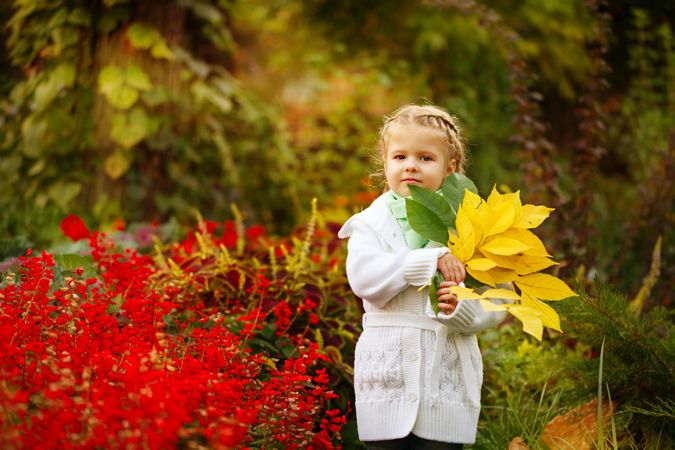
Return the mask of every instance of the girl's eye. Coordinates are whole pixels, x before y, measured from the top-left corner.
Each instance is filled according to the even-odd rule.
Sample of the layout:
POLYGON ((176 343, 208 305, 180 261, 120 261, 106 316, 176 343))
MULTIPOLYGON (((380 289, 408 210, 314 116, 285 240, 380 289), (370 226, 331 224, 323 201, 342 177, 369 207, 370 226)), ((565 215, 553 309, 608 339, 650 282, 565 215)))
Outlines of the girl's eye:
POLYGON ((434 159, 430 156, 426 155, 424 156, 422 156, 421 159, 425 161, 431 161, 434 159))
POLYGON ((405 159, 405 156, 404 155, 398 154, 399 155, 395 155, 394 158, 395 159, 401 160, 405 159))

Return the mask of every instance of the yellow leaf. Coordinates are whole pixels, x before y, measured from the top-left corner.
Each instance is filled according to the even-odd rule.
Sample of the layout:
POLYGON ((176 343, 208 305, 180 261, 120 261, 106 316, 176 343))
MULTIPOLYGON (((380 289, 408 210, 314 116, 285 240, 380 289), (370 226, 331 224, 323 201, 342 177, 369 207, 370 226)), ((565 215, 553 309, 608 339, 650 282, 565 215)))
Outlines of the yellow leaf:
POLYGON ((484 201, 479 195, 472 192, 467 189, 465 189, 463 200, 461 206, 468 210, 476 210, 480 209, 484 201))
POLYGON ((516 212, 515 218, 512 226, 518 228, 523 228, 527 229, 531 228, 535 228, 541 224, 555 208, 549 208, 545 206, 526 204, 516 212))
POLYGON ((484 299, 492 298, 497 299, 506 299, 518 301, 522 298, 515 292, 511 290, 507 289, 499 288, 494 289, 489 289, 481 294, 484 299))
POLYGON ((489 270, 497 266, 497 263, 496 263, 490 259, 484 258, 472 258, 467 262, 467 266, 471 268, 472 270, 485 271, 489 270))
POLYGON ((540 341, 542 340, 543 330, 543 324, 539 311, 527 306, 519 305, 507 306, 508 312, 521 321, 523 325, 523 331, 531 335, 540 341))
POLYGON ((505 197, 496 189, 496 185, 493 185, 493 188, 490 194, 487 199, 487 203, 490 207, 494 207, 500 204, 504 201, 503 197, 505 197))
POLYGON ((548 258, 523 254, 508 256, 496 255, 485 251, 484 256, 489 259, 495 262, 498 266, 515 270, 520 275, 524 275, 539 271, 554 265, 558 264, 558 263, 548 258))
POLYGON ((532 232, 525 229, 512 228, 502 233, 502 236, 517 240, 530 247, 522 252, 525 254, 533 256, 548 257, 552 256, 547 251, 542 241, 532 232))
MULTIPOLYGON (((465 189, 465 195, 462 204, 459 209, 463 210, 464 219, 466 222, 471 224, 474 236, 474 246, 478 246, 483 238, 482 226, 484 217, 486 213, 486 204, 478 195, 465 189)), ((458 219, 459 217, 459 210, 458 212, 458 219)))
POLYGON ((517 192, 504 194, 502 197, 504 201, 508 200, 512 202, 513 205, 516 212, 516 213, 522 208, 522 204, 520 198, 520 191, 515 191, 517 192))
POLYGON ((480 282, 494 287, 496 283, 492 276, 491 276, 489 271, 482 271, 474 270, 467 266, 466 270, 473 278, 480 282))
POLYGON ((535 273, 520 277, 514 281, 520 290, 525 294, 538 299, 553 300, 562 300, 576 295, 563 281, 551 275, 545 274, 535 273))
POLYGON ((490 301, 481 299, 480 302, 481 307, 482 306, 483 310, 488 312, 499 311, 503 311, 507 309, 505 304, 497 304, 490 301))
POLYGON ((448 245, 451 249, 454 256, 458 258, 461 262, 466 263, 473 255, 475 250, 476 240, 473 226, 468 216, 464 207, 460 205, 456 219, 456 224, 457 234, 449 233, 449 240, 448 245))
POLYGON ((503 237, 497 237, 488 241, 480 247, 480 251, 486 251, 498 255, 514 255, 529 249, 529 245, 523 243, 515 239, 503 237))
POLYGON ((450 292, 456 295, 458 300, 480 299, 482 294, 477 293, 472 289, 464 287, 458 286, 450 286, 450 292))
POLYGON ((449 229, 449 237, 447 245, 451 252, 459 261, 465 263, 471 256, 467 255, 467 251, 463 242, 457 233, 449 229))
POLYGON ((550 306, 537 299, 531 297, 527 295, 523 295, 522 300, 522 305, 527 306, 538 311, 539 311, 542 322, 544 326, 554 329, 560 332, 562 332, 560 325, 560 319, 558 313, 550 306))
POLYGON ((518 278, 517 273, 513 270, 499 267, 496 267, 486 272, 488 272, 496 284, 499 283, 509 283, 513 281, 518 278))
POLYGON ((467 271, 472 277, 481 282, 489 285, 493 287, 498 283, 506 283, 511 282, 518 277, 517 273, 513 270, 496 267, 487 271, 482 271, 474 270, 467 266, 467 271))
POLYGON ((511 227, 515 216, 515 209, 512 203, 507 201, 488 208, 488 213, 485 215, 483 228, 485 237, 496 235, 505 231, 510 227, 511 227))

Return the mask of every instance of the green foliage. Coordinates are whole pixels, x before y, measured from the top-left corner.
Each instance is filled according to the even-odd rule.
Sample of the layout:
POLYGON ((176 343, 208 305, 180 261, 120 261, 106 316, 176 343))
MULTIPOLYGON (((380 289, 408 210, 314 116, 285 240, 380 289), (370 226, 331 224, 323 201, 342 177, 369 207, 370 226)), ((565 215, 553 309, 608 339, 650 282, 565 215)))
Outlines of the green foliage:
MULTIPOLYGON (((675 396, 675 388, 672 381, 675 377, 675 328, 673 322, 674 313, 661 307, 656 307, 639 316, 630 310, 627 298, 608 286, 597 281, 591 293, 585 291, 579 285, 580 298, 555 305, 564 318, 563 327, 571 338, 575 338, 594 349, 599 350, 604 339, 604 378, 612 397, 619 405, 619 413, 630 416, 630 431, 637 437, 643 437, 653 433, 661 434, 675 443, 672 424, 675 417, 669 412, 668 403, 675 396)), ((595 359, 567 361, 572 376, 576 379, 576 393, 583 395, 596 391, 598 365, 595 359)))
POLYGON ((505 54, 511 45, 533 65, 533 71, 541 75, 540 84, 546 92, 552 92, 569 98, 582 86, 589 71, 590 64, 585 45, 592 32, 593 20, 581 1, 565 2, 522 2, 504 1, 484 3, 449 0, 425 5, 409 2, 402 4, 388 2, 378 6, 361 2, 336 2, 311 0, 304 2, 303 14, 326 35, 347 46, 349 53, 382 55, 382 70, 390 76, 396 89, 411 88, 403 101, 417 101, 425 99, 444 107, 461 118, 472 153, 469 174, 483 190, 488 190, 497 179, 510 185, 518 181, 510 170, 515 166, 513 147, 508 140, 514 133, 513 124, 503 117, 515 108, 508 94, 510 82, 505 54), (515 32, 517 44, 496 33, 495 27, 507 28, 515 32))
POLYGON ((457 212, 464 197, 465 189, 477 194, 475 184, 467 177, 459 173, 453 173, 445 179, 441 187, 441 193, 432 192, 418 186, 410 185, 412 199, 406 199, 406 208, 412 228, 421 235, 433 241, 444 244, 448 242, 448 229, 455 229, 455 221, 457 212))
POLYGON ((453 173, 445 179, 441 187, 441 191, 444 197, 452 209, 455 213, 459 210, 459 206, 464 199, 464 195, 466 190, 478 195, 478 191, 475 185, 471 179, 459 173, 453 173))
POLYGON ((539 440, 544 427, 554 417, 570 407, 566 402, 566 395, 573 388, 575 380, 565 375, 565 367, 560 364, 561 358, 574 359, 581 359, 581 345, 575 353, 570 353, 561 340, 547 341, 542 343, 529 339, 523 340, 521 331, 516 323, 512 322, 495 330, 486 331, 480 335, 481 345, 485 367, 485 378, 482 396, 482 413, 475 449, 484 449, 507 448, 514 437, 520 437, 532 448, 540 448, 544 444, 539 440))
MULTIPOLYGON (((454 227, 456 215, 456 210, 453 210, 449 203, 444 196, 421 187, 412 185, 409 188, 413 199, 406 199, 406 205, 417 203, 422 205, 436 214, 447 232, 447 228, 454 227)), ((445 241, 437 241, 441 243, 445 241)))
POLYGON ((651 16, 645 10, 635 9, 628 35, 632 45, 628 49, 627 63, 631 74, 625 94, 613 114, 607 133, 608 155, 603 161, 605 169, 598 174, 594 209, 599 230, 597 243, 599 276, 604 280, 613 280, 618 288, 625 292, 636 292, 647 270, 652 250, 659 234, 663 239, 663 270, 654 291, 651 305, 660 304, 669 296, 675 286, 675 245, 675 219, 670 211, 675 199, 674 173, 675 169, 674 144, 672 126, 675 121, 675 56, 673 49, 673 26, 667 22, 651 16))
POLYGON ((434 211, 430 209, 422 203, 409 199, 405 199, 406 205, 406 210, 411 218, 410 223, 414 230, 424 237, 435 242, 442 243, 447 243, 448 237, 448 232, 447 227, 434 211))
MULTIPOLYGON (((238 316, 251 314, 259 317, 260 323, 268 323, 246 344, 255 351, 262 351, 270 357, 268 364, 273 367, 282 365, 287 358, 294 356, 298 346, 314 341, 329 359, 326 366, 334 383, 333 389, 339 396, 337 407, 346 412, 348 400, 353 406, 353 367, 355 343, 361 330, 360 319, 361 311, 347 282, 343 269, 345 262, 345 249, 313 205, 313 211, 306 229, 298 230, 287 239, 274 240, 263 234, 254 237, 244 230, 243 222, 238 221, 225 227, 224 240, 209 232, 204 221, 199 226, 199 231, 180 244, 157 245, 155 258, 160 269, 153 280, 153 289, 164 292, 173 292, 171 302, 203 308, 209 314, 221 314, 235 331, 242 328, 238 316), (277 308, 288 305, 288 323, 284 322, 277 308), (310 315, 316 315, 317 321, 313 322, 310 315)), ((358 445, 352 423, 343 434, 345 445, 358 445)), ((165 317, 165 322, 179 322, 179 318, 165 317)))
MULTIPOLYGON (((130 9, 127 2, 107 2, 100 9, 54 2, 15 2, 7 44, 12 63, 23 69, 25 76, 2 102, 0 125, 0 174, 7 187, 0 192, 0 209, 13 209, 17 203, 54 208, 62 214, 71 211, 87 212, 100 223, 122 215, 133 220, 190 215, 195 207, 223 216, 235 199, 251 217, 277 224, 279 231, 293 225, 291 158, 288 146, 279 133, 279 121, 273 109, 243 90, 225 67, 227 53, 210 61, 200 59, 193 48, 213 46, 228 52, 234 48, 224 18, 228 10, 198 2, 178 2, 168 6, 179 17, 193 16, 207 37, 171 35, 169 25, 142 8, 130 9)), ((27 220, 1 232, 14 235, 31 223, 27 220)))
POLYGON ((532 70, 542 80, 538 83, 548 92, 558 92, 562 97, 570 99, 577 95, 591 71, 592 62, 586 48, 587 42, 591 39, 594 25, 594 20, 584 1, 546 1, 528 0, 524 1, 500 0, 489 4, 501 14, 505 23, 517 31, 521 38, 517 44, 520 52, 531 65, 532 70))

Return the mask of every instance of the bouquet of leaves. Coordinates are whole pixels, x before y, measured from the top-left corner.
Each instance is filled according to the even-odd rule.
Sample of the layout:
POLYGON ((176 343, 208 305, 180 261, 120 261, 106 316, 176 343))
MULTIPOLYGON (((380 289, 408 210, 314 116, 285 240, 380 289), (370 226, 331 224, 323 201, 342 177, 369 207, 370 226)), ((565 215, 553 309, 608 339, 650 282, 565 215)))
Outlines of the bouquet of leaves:
MULTIPOLYGON (((539 272, 556 264, 541 241, 531 230, 543 223, 553 209, 547 207, 521 203, 519 192, 502 194, 494 188, 487 199, 480 198, 473 182, 463 175, 455 173, 447 177, 438 193, 413 185, 409 186, 412 198, 406 198, 406 207, 409 223, 414 230, 425 238, 440 243, 447 243, 454 256, 464 264, 469 275, 465 281, 467 287, 455 286, 450 289, 460 300, 478 300, 486 311, 506 311, 521 321, 525 332, 541 340, 544 326, 560 331, 560 320, 556 311, 541 300, 556 301, 577 296, 563 281, 552 275, 539 272), (506 299, 512 303, 495 303, 489 299, 506 299), (491 287, 479 293, 475 289, 486 285, 491 287)), ((443 277, 438 271, 431 281, 430 297, 433 308, 438 313, 438 301, 436 292, 443 277)))

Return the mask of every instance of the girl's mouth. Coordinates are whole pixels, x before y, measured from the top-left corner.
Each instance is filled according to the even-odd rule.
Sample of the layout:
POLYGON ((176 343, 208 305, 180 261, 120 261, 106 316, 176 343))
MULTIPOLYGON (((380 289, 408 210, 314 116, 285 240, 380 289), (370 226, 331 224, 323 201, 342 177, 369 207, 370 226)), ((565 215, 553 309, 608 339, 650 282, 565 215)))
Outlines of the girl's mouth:
POLYGON ((406 183, 410 183, 417 182, 417 183, 422 182, 419 180, 410 178, 407 178, 402 180, 402 182, 406 183))

